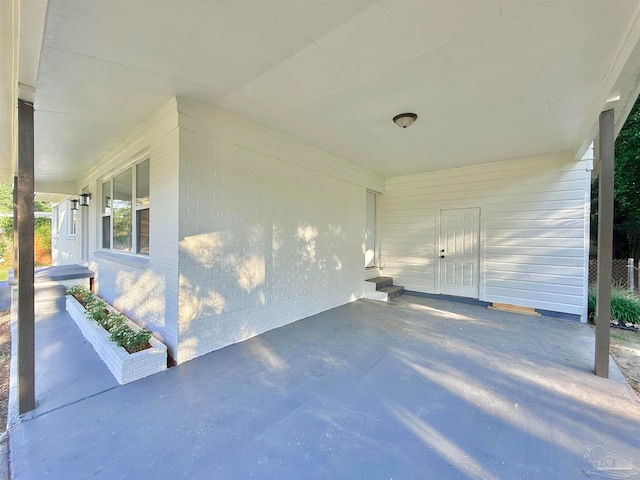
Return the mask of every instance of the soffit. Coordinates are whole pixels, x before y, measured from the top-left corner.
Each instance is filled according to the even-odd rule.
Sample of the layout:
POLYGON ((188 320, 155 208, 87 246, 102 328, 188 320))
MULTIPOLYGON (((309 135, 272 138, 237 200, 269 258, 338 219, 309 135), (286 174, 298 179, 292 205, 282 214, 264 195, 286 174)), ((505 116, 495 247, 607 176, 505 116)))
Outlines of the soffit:
MULTIPOLYGON (((628 43, 637 15, 638 2, 610 0, 573 2, 481 1, 330 1, 141 2, 49 0, 35 95, 37 177, 44 182, 75 179, 112 148, 135 126, 175 95, 227 108, 385 177, 556 152, 576 152, 594 123, 616 80, 611 78, 620 50, 628 43), (412 127, 401 131, 390 119, 403 111, 417 112, 419 119, 412 127)), ((624 69, 635 93, 637 60, 631 56, 624 69)))

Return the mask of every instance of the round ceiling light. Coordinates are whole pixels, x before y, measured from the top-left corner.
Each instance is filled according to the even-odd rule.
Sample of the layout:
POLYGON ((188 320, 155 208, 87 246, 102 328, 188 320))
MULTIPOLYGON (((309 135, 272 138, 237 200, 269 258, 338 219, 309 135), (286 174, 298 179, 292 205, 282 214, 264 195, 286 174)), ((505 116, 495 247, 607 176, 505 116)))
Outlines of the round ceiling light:
POLYGON ((413 124, 416 119, 417 119, 418 115, 414 113, 404 113, 396 115, 393 119, 393 122, 398 126, 404 129, 413 124))

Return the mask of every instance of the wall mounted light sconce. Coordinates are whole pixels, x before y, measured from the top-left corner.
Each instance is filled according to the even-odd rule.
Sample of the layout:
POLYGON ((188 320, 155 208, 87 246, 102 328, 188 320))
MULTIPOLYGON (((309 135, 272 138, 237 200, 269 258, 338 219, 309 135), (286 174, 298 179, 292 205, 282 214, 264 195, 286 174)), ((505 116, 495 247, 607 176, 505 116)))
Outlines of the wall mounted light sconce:
POLYGON ((107 208, 111 208, 111 198, 108 196, 106 196, 105 199, 105 207, 107 208))
POLYGON ((417 114, 413 113, 403 113, 393 117, 393 122, 399 127, 404 129, 410 126, 414 123, 418 116, 417 114))
POLYGON ((72 199, 71 202, 71 210, 77 211, 78 210, 79 200, 77 199, 72 199))
POLYGON ((90 204, 91 194, 89 193, 84 193, 79 195, 79 202, 80 206, 88 207, 90 204))

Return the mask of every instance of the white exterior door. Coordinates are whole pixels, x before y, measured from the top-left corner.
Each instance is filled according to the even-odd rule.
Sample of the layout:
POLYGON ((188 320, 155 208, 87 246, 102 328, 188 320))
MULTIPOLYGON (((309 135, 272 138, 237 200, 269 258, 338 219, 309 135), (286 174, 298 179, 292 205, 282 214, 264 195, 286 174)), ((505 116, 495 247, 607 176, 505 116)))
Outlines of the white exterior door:
POLYGON ((439 283, 439 290, 441 294, 445 294, 465 297, 478 298, 479 294, 479 242, 480 208, 467 208, 465 209, 444 209, 440 211, 440 232, 438 256, 440 266, 439 283))

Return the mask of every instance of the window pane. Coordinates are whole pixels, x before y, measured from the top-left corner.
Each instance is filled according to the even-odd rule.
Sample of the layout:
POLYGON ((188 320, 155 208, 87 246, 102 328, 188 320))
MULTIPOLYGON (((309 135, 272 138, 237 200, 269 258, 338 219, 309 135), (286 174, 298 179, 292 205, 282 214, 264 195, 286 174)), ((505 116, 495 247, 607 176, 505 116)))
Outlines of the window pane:
POLYGON ((137 243, 138 253, 149 254, 149 209, 137 210, 137 243))
POLYGON ((71 214, 70 221, 70 228, 69 233, 72 235, 76 235, 77 229, 77 210, 70 209, 70 216, 71 214))
POLYGON ((111 221, 110 217, 107 216, 102 218, 102 248, 109 249, 110 247, 110 239, 111 221))
POLYGON ((128 169, 113 179, 113 241, 113 248, 118 250, 131 251, 132 221, 132 169, 128 169))
POLYGON ((102 206, 104 215, 111 215, 111 181, 108 181, 102 184, 102 206))
POLYGON ((136 165, 136 206, 144 206, 149 204, 149 161, 148 159, 136 165))

